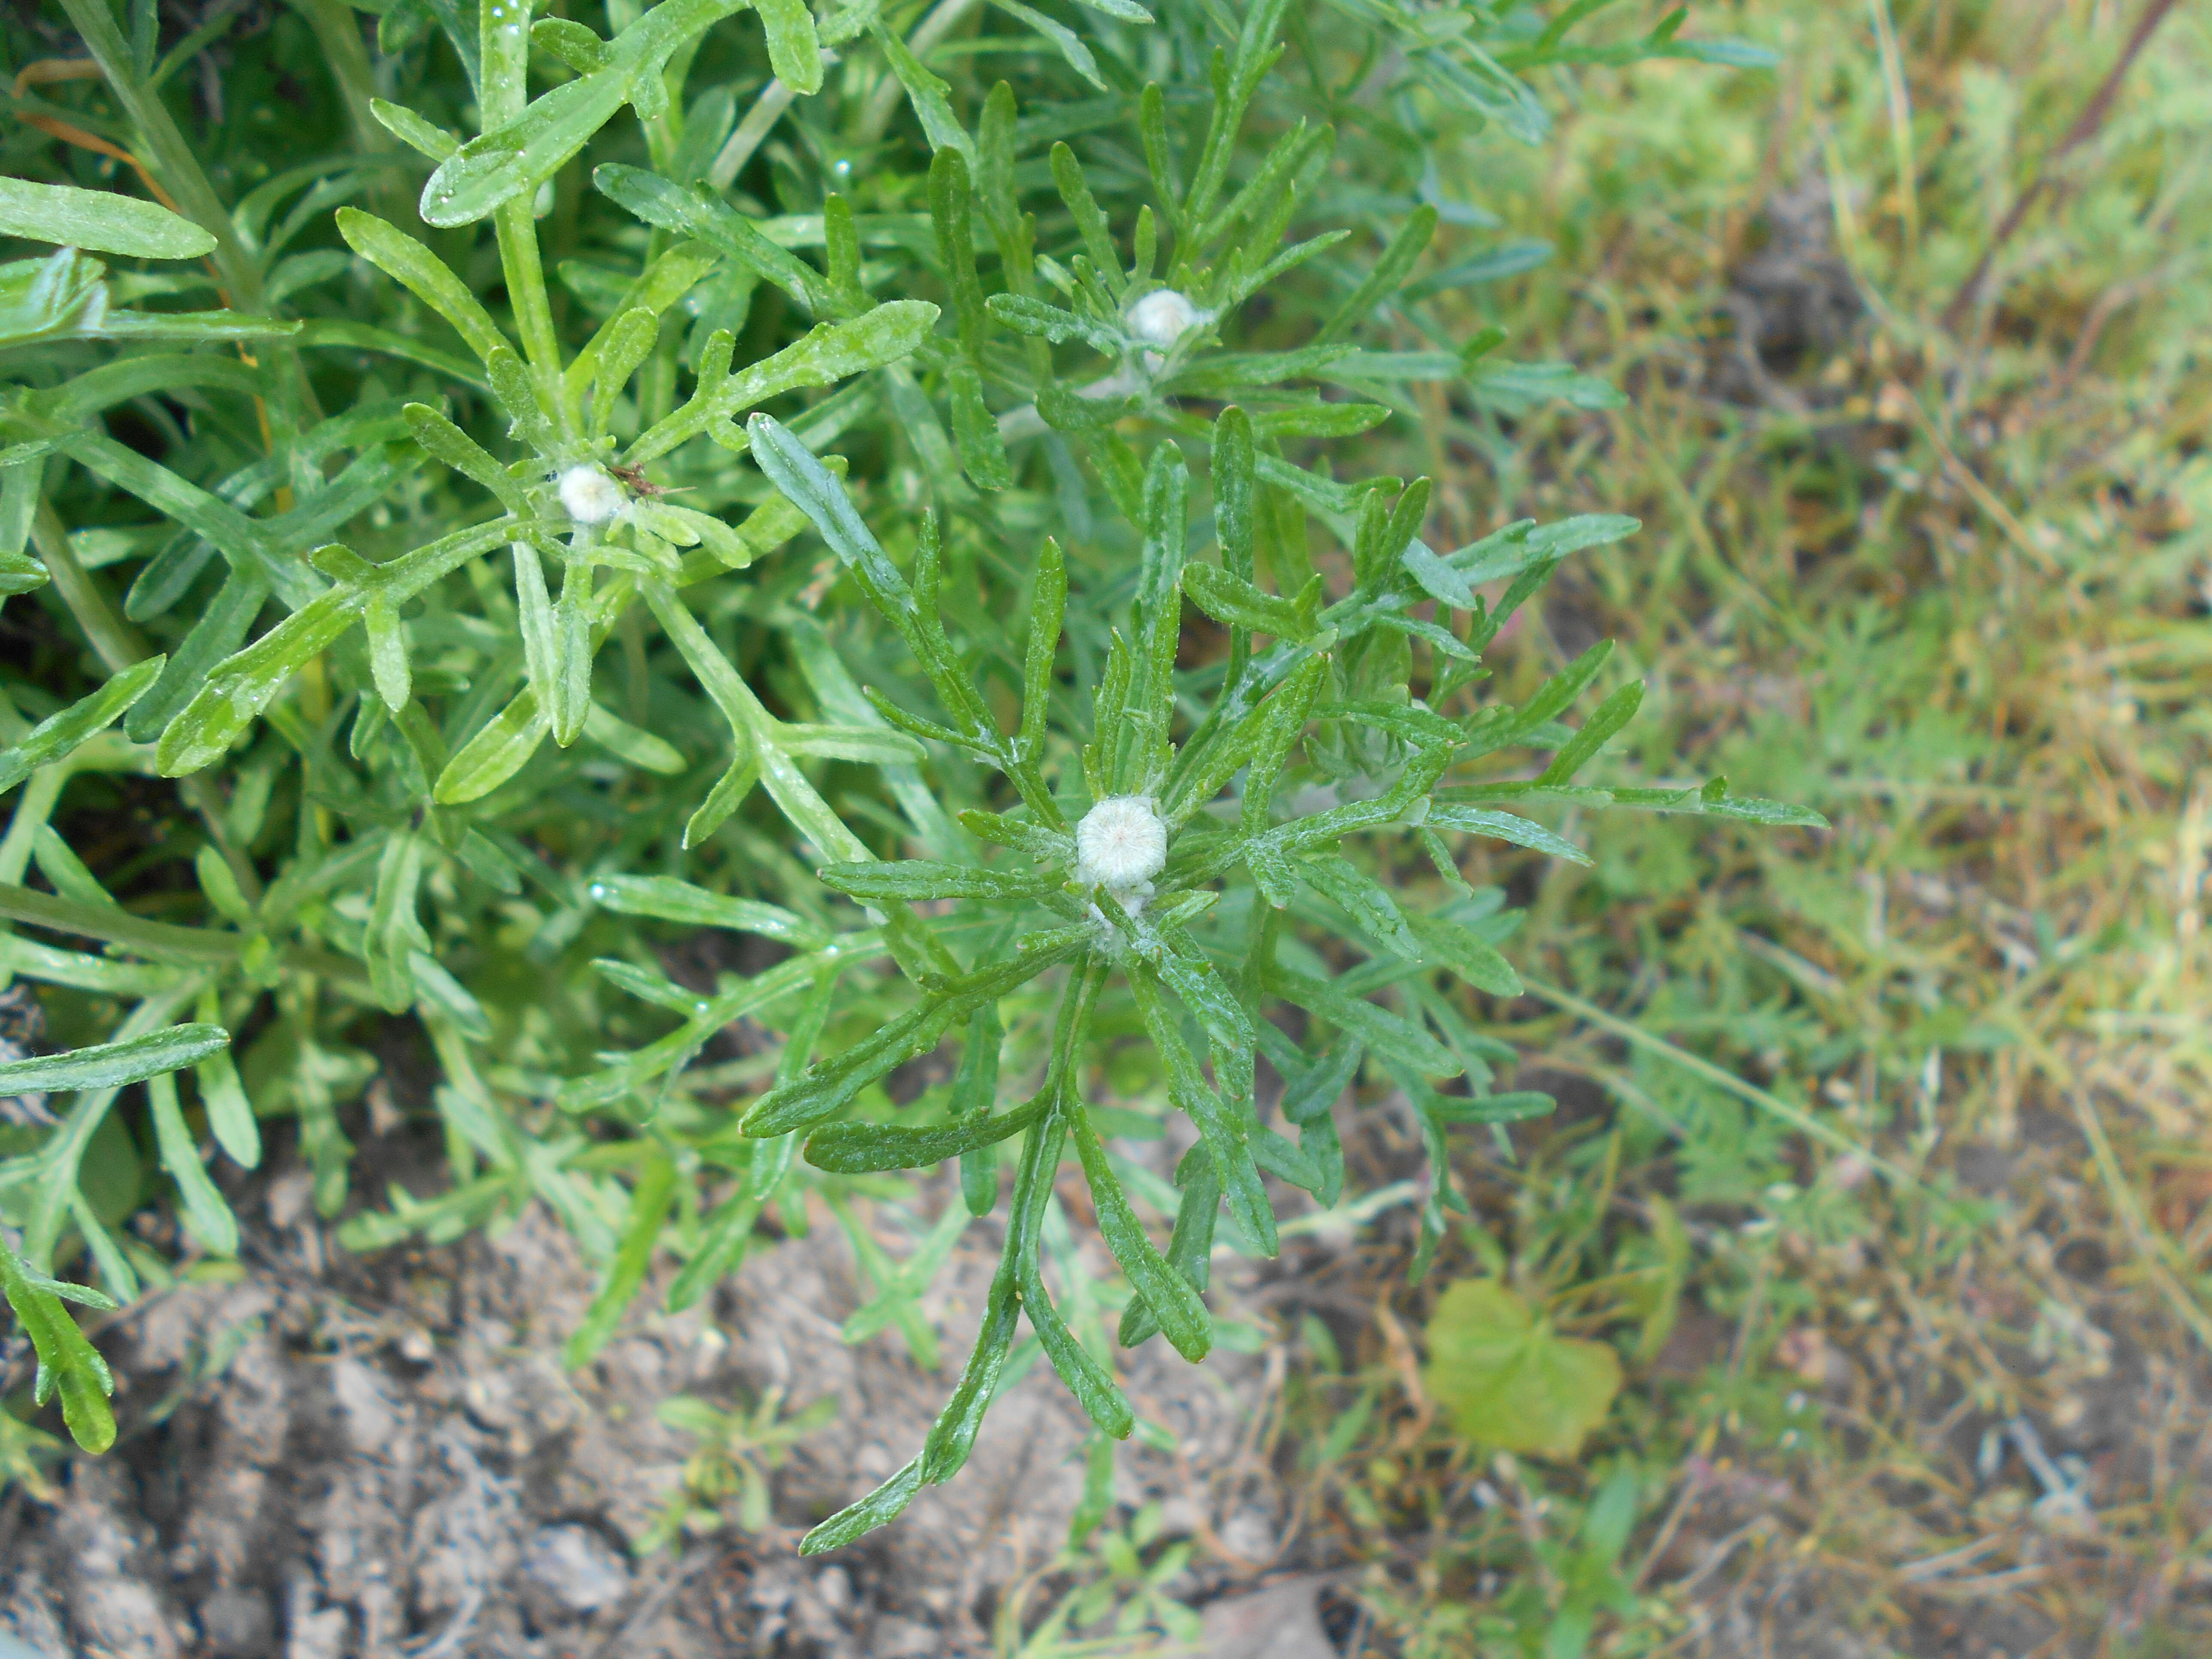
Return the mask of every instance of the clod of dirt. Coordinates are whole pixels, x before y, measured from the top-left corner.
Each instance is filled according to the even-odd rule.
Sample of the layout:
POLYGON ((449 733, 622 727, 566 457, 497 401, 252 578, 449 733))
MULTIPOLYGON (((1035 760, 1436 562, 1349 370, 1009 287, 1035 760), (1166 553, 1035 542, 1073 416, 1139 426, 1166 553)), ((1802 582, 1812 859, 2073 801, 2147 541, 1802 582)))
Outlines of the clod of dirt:
POLYGON ((1812 360, 1832 354, 1845 343, 1865 310, 1855 279, 1833 246, 1834 209, 1827 181, 1817 173, 1769 198, 1754 228, 1759 243, 1734 269, 1726 305, 1735 323, 1735 352, 1727 363, 1717 366, 1716 379, 1722 394, 1741 403, 1802 404, 1802 394, 1784 384, 1812 360))
POLYGON ((631 1588, 629 1566, 592 1528, 573 1524, 542 1528, 530 1538, 524 1550, 525 1571, 574 1614, 587 1615, 621 1600, 631 1588))
POLYGON ((1319 1613, 1320 1578, 1305 1575, 1272 1586, 1254 1594, 1224 1598, 1208 1604, 1202 1613, 1203 1629, 1200 1650, 1209 1659, 1336 1659, 1337 1650, 1322 1626, 1319 1613))

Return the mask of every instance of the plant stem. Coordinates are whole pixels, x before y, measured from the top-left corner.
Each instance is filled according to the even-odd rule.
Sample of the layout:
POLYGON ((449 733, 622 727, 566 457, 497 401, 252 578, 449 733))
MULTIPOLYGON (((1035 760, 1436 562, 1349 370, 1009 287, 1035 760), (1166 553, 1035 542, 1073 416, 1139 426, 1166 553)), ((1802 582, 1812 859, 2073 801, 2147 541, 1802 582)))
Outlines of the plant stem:
POLYGON ((568 419, 564 398, 561 398, 562 363, 557 336, 546 287, 531 201, 526 198, 506 204, 495 211, 495 222, 507 294, 525 351, 540 388, 540 402, 549 416, 566 426, 568 419))
MULTIPOLYGON (((32 540, 58 595, 111 674, 119 672, 153 654, 152 647, 112 608, 105 593, 76 558, 52 504, 41 496, 32 522, 32 540)), ((264 890, 257 870, 228 832, 223 799, 211 781, 202 774, 177 780, 178 793, 199 817, 249 903, 258 903, 264 890)))
POLYGON ((1528 994, 1575 1014, 1637 1046, 1659 1055, 1791 1125, 1802 1133, 1837 1150, 1858 1156, 1903 1188, 1921 1188, 1923 1184, 1909 1172, 1857 1144, 1798 1107, 1741 1079, 1731 1073, 1571 994, 1525 977, 1522 982, 1528 994))
POLYGON ((145 161, 186 216, 216 238, 215 260, 233 307, 252 313, 262 311, 264 293, 260 269, 238 238, 230 216, 160 98, 136 79, 131 50, 104 0, 61 0, 64 9, 137 131, 145 161))
POLYGON ((2073 150, 2095 135, 2108 118, 2121 83, 2149 39, 2175 4, 2177 0, 2149 0, 2115 64, 2067 131, 2043 161, 2032 181, 2011 205, 1964 283, 1942 313, 1940 322, 1944 330, 1955 331, 1981 298, 1996 256, 2016 234, 2034 204, 2052 185, 2053 168, 2073 150))
POLYGON ((374 85, 372 70, 356 11, 337 0, 289 0, 313 31, 326 66, 343 100, 357 149, 370 155, 391 149, 396 142, 374 118, 369 106, 374 85))
MULTIPOLYGON (((530 193, 498 208, 493 217, 506 287, 526 356, 538 384, 541 405, 549 416, 565 428, 568 421, 561 395, 561 362, 558 341, 544 281, 530 193)), ((528 103, 526 79, 532 0, 483 0, 480 12, 482 130, 489 132, 520 117, 528 103)))
POLYGON ((125 945, 149 955, 182 957, 195 962, 225 964, 237 960, 245 941, 244 936, 153 921, 117 907, 84 905, 9 882, 0 882, 0 918, 125 945))

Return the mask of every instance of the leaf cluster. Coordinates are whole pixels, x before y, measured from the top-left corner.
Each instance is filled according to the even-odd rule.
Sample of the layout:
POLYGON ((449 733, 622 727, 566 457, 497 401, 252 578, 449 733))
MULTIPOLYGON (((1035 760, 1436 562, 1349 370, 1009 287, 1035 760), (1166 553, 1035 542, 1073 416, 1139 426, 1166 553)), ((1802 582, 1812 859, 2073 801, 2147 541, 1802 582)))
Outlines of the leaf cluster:
MULTIPOLYGON (((1062 16, 1006 0, 1018 68, 984 85, 979 13, 777 0, 609 0, 603 24, 432 0, 382 7, 375 38, 277 27, 234 55, 232 95, 295 75, 337 94, 284 142, 191 120, 175 72, 216 39, 204 28, 163 54, 158 9, 58 0, 100 75, 22 100, 5 183, 0 230, 42 249, 0 270, 0 591, 37 646, 0 696, 0 974, 38 983, 74 1048, 0 1067, 0 1087, 56 1096, 59 1121, 0 1139, 0 1275, 82 1444, 112 1438, 105 1367, 56 1298, 128 1303, 172 1270, 94 1200, 118 1115, 139 1120, 193 1249, 238 1249, 221 1166, 255 1167, 270 1121, 288 1126, 349 1248, 447 1239, 533 1202, 559 1216, 602 1279, 567 1358, 588 1364, 667 1255, 671 1306, 696 1302, 738 1265, 766 1215, 803 1229, 814 1200, 847 1224, 872 1291, 848 1337, 894 1328, 933 1370, 936 1342, 915 1302, 968 1221, 1004 1209, 1002 1249, 980 1338, 925 1447, 884 1489, 816 1531, 810 1549, 848 1541, 961 1468, 998 1389, 1041 1353, 1109 1437, 1136 1428, 1105 1332, 1203 1358, 1218 1334, 1204 1301, 1218 1226, 1258 1254, 1277 1248, 1268 1176, 1334 1206, 1346 1178, 1336 1113, 1363 1082, 1409 1100, 1429 1155, 1424 1257, 1455 1204, 1447 1133, 1546 1110, 1542 1097, 1491 1091, 1511 1052, 1476 1029, 1472 995, 1517 993, 1502 895, 1461 878, 1460 836, 1580 856, 1527 810, 1553 802, 1807 821, 1725 787, 1599 788, 1576 781, 1637 708, 1633 681, 1600 695, 1601 647, 1518 703, 1482 700, 1484 650, 1562 559, 1633 531, 1624 517, 1517 523, 1447 553, 1425 542, 1431 481, 1339 475, 1333 449, 1445 395, 1503 420, 1545 397, 1603 408, 1613 394, 1559 366, 1508 363, 1494 329, 1455 338, 1449 299, 1531 259, 1508 248, 1453 264, 1431 245, 1486 216, 1436 197, 1421 153, 1487 125, 1541 139, 1531 70, 1574 63, 1589 7, 1431 14, 1376 1, 1093 1, 1062 16), (348 1113, 393 1024, 428 1046, 451 1180, 439 1194, 354 1194, 348 1113), (915 1196, 905 1173, 952 1160, 962 1197, 894 1263, 850 1216, 915 1196), (1102 802, 1141 803, 1165 849, 1157 870, 1122 881, 1085 861, 1083 824, 1102 802), (1072 1158, 1124 1282, 1083 1273, 1054 1192, 1072 1158), (167 853, 118 859, 98 826, 138 789, 167 804, 167 853), (961 1045, 951 1084, 902 1115, 883 1085, 947 1041, 961 1045), (126 155, 160 203, 102 188, 64 129, 126 155), (1197 1136, 1168 1180, 1126 1151, 1175 1111, 1197 1136), (1428 860, 1455 896, 1441 911, 1401 908, 1392 883, 1405 858, 1428 860), (1150 1056, 1121 1104, 1098 1082, 1125 1037, 1150 1056), (715 966, 679 975, 670 945, 705 936, 715 966), (729 1052, 739 1019, 770 1034, 764 1054, 729 1052), (82 1254, 103 1291, 59 1276, 82 1254)), ((1684 52, 1672 21, 1605 58, 1684 52)), ((769 1463, 732 1464, 752 1517, 769 1463)))

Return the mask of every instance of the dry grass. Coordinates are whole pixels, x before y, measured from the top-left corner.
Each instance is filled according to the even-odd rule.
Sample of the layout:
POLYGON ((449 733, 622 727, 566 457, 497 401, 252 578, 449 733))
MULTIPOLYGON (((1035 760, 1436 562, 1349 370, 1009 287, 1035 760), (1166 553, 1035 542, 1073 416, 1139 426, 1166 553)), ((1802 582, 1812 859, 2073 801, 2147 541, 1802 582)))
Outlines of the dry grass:
MULTIPOLYGON (((2212 1158, 2205 1106, 2212 957, 2203 915, 2212 802, 2206 754, 2212 479, 2205 444, 2212 18, 2185 6, 2164 19, 2093 135, 2062 156, 1954 331, 1941 321, 2008 210, 2116 64, 2140 9, 2070 0, 1747 8, 1741 22, 1785 52, 1777 76, 1719 80, 1692 64, 1641 70, 1504 189, 1530 224, 1571 228, 1555 265, 1490 296, 1491 315, 1632 390, 1632 409, 1524 427, 1505 495, 1458 498, 1469 529, 1524 511, 1631 510, 1647 530, 1564 580, 1517 672, 1612 634, 1651 692, 1613 775, 1684 743, 1741 790, 1818 805, 1832 835, 1715 833, 1645 820, 1591 823, 1595 869, 1498 867, 1528 899, 1540 976, 1819 1116, 1905 1171, 1898 1180, 1762 1122, 1667 1055, 1536 998, 1498 1009, 1496 1030, 1591 1088, 1512 1165, 1470 1163, 1503 1269, 1551 1289, 1633 1266, 1660 1200, 1679 1204, 1695 1244, 1680 1319, 1578 1470, 1496 1470, 1430 1426, 1374 1336, 1370 1390, 1398 1407, 1393 1436, 1328 1474, 1344 1547, 1367 1561, 1383 1639, 1413 1652, 1536 1653, 1574 1596, 1572 1528, 1597 1470, 1618 1455, 1642 1468, 1647 1512, 1620 1575, 1638 1595, 1597 1617, 1591 1653, 2178 1656, 2212 1650, 2212 1497, 2203 1434, 2212 1407, 2212 1158)), ((1462 423, 1437 446, 1486 440, 1462 423)))

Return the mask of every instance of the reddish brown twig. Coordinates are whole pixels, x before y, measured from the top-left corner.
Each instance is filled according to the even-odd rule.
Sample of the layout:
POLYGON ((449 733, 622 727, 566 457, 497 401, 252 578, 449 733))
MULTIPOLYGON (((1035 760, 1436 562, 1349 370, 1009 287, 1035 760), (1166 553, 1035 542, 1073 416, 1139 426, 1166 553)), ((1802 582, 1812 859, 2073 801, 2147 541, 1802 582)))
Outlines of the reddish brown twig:
POLYGON ((2098 133, 2108 117, 2124 78, 2159 25, 2174 8, 2179 0, 2148 0, 2117 62, 2063 136, 2044 159, 2034 179, 2006 213, 1965 283, 1942 313, 1941 324, 1946 330, 1955 331, 1981 295, 1996 256, 2016 233, 2036 203, 2054 185, 2053 171, 2063 158, 2098 133))

